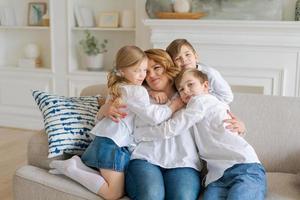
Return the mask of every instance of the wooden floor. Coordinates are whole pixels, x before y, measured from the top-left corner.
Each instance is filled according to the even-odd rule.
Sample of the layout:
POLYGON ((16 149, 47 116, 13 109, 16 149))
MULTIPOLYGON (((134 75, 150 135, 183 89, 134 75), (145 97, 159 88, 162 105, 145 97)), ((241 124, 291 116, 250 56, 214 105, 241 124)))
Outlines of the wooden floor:
POLYGON ((19 167, 27 163, 26 157, 27 149, 27 144, 30 138, 35 132, 35 131, 7 128, 0 127, 0 200, 13 200, 12 191, 12 178, 15 170, 19 167))

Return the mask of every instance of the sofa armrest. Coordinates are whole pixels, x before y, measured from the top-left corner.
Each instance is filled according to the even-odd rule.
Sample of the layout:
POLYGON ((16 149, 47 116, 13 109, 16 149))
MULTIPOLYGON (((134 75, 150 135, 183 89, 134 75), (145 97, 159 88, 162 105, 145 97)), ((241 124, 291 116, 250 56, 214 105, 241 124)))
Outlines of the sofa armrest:
POLYGON ((60 156, 53 158, 48 158, 48 140, 47 135, 43 129, 32 136, 28 144, 27 151, 28 164, 41 168, 48 170, 49 168, 49 163, 53 160, 63 160, 68 158, 71 156, 65 155, 60 156))

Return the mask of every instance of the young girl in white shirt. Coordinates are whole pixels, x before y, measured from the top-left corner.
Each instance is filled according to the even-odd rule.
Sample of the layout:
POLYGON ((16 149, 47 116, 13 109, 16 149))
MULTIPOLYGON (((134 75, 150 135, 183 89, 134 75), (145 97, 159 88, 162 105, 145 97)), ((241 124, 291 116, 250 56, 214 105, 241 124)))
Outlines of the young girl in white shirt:
POLYGON ((116 104, 127 103, 126 118, 120 119, 119 123, 115 123, 108 118, 101 119, 91 131, 91 135, 94 139, 83 154, 81 159, 77 156, 73 156, 71 159, 63 161, 52 161, 49 166, 54 169, 49 172, 59 174, 63 174, 80 183, 91 191, 106 199, 120 199, 124 194, 124 172, 130 159, 130 154, 131 150, 135 145, 132 135, 135 118, 137 117, 142 119, 149 124, 158 124, 170 117, 172 113, 179 109, 181 105, 177 103, 180 99, 176 99, 168 105, 162 105, 150 104, 149 96, 147 90, 141 85, 146 77, 147 65, 148 60, 146 54, 139 48, 135 46, 125 46, 119 50, 116 56, 116 67, 108 74, 108 84, 109 94, 107 100, 116 104), (91 168, 97 169, 97 171, 92 169, 91 168))

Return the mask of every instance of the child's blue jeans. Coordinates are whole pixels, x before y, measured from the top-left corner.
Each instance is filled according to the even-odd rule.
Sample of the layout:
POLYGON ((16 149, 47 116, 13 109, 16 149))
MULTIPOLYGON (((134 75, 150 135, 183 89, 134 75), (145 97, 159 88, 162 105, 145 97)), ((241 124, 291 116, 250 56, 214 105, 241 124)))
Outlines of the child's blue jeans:
POLYGON ((252 163, 250 164, 237 164, 226 170, 221 178, 209 184, 205 190, 203 200, 248 200, 264 200, 267 188, 266 180, 265 171, 264 167, 260 164, 256 163, 252 163))

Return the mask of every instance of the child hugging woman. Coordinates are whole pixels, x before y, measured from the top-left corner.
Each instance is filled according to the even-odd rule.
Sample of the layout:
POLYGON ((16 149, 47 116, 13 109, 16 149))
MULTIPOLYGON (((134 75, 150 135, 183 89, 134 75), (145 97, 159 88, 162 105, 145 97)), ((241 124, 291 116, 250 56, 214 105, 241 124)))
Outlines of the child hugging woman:
POLYGON ((120 119, 119 123, 114 122, 109 118, 103 117, 98 113, 96 118, 97 122, 91 133, 93 140, 80 158, 76 155, 67 160, 61 161, 56 160, 50 163, 51 168, 50 173, 57 174, 63 174, 76 181, 84 186, 91 191, 106 199, 120 199, 124 194, 124 173, 130 160, 131 152, 135 145, 133 135, 134 123, 136 118, 140 118, 148 123, 152 125, 158 124, 167 119, 176 111, 183 106, 179 98, 173 100, 170 104, 166 105, 151 104, 147 90, 142 85, 146 76, 148 61, 146 54, 139 48, 135 46, 124 46, 117 52, 116 59, 116 67, 109 73, 107 85, 109 92, 106 101, 114 102, 112 104, 127 104, 126 110, 127 116, 120 119))

